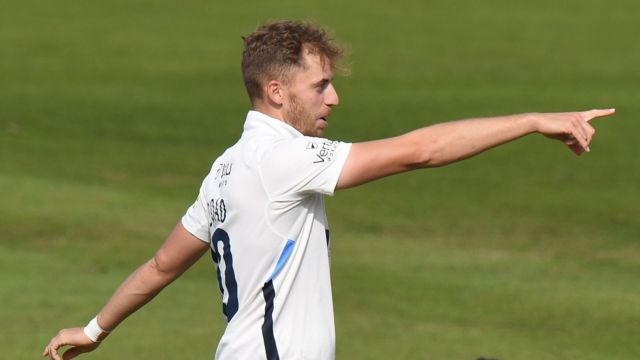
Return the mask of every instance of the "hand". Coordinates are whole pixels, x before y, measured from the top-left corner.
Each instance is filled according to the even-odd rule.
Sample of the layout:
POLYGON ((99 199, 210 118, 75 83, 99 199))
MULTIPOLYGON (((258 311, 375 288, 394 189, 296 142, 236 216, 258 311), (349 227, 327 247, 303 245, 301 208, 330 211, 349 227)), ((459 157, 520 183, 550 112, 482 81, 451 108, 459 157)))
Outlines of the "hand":
POLYGON ((584 152, 590 152, 589 145, 592 140, 595 133, 594 129, 588 122, 594 118, 611 115, 615 113, 615 109, 607 109, 603 110, 594 110, 579 112, 560 113, 548 114, 535 114, 535 120, 537 131, 548 137, 559 140, 565 143, 576 155, 580 155, 584 152))
POLYGON ((66 360, 74 358, 82 353, 93 351, 95 349, 100 345, 100 342, 94 342, 85 335, 82 327, 79 328, 63 329, 53 338, 43 351, 43 356, 48 356, 53 360, 66 360), (71 345, 72 347, 66 351, 64 353, 62 357, 58 354, 58 349, 66 345, 71 345))

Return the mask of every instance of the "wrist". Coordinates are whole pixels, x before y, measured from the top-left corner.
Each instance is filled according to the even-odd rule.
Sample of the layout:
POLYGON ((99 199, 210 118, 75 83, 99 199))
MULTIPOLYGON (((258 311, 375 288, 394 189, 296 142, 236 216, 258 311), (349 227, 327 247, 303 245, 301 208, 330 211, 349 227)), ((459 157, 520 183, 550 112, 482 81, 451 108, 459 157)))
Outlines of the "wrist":
POLYGON ((523 122, 526 129, 526 133, 530 133, 539 132, 539 113, 526 113, 522 115, 523 117, 523 122))
POLYGON ((85 334, 91 341, 95 343, 100 342, 105 338, 106 338, 110 331, 105 330, 98 324, 97 319, 97 315, 85 326, 83 330, 85 334))

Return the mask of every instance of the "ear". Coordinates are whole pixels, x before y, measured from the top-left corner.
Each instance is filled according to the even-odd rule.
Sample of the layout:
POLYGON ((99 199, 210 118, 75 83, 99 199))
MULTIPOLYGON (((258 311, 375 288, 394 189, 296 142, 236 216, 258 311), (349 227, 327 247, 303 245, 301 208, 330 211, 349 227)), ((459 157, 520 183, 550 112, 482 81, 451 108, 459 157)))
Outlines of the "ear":
POLYGON ((278 105, 282 105, 285 97, 284 94, 284 87, 282 83, 276 80, 271 80, 266 86, 266 96, 269 101, 278 105))

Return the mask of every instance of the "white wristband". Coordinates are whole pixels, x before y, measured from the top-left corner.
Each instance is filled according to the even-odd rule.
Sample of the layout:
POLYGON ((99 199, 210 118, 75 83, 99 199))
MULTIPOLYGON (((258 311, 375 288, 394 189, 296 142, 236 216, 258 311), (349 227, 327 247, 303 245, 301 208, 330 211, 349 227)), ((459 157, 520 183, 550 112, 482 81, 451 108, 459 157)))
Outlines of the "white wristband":
POLYGON ((84 327, 84 332, 86 336, 94 342, 101 342, 110 332, 101 328, 97 322, 97 315, 84 327))

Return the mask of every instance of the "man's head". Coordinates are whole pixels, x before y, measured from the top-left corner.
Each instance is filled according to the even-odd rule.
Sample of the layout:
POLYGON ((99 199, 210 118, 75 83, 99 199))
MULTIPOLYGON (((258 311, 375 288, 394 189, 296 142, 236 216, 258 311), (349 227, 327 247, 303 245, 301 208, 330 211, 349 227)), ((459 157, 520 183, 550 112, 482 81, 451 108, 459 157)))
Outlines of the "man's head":
POLYGON ((343 50, 335 45, 324 30, 312 24, 292 21, 279 21, 260 26, 256 31, 244 38, 245 46, 242 62, 242 71, 245 85, 253 106, 256 110, 263 111, 288 123, 306 135, 320 136, 327 124, 326 119, 332 107, 338 103, 338 97, 331 83, 336 64, 343 54, 343 50))

